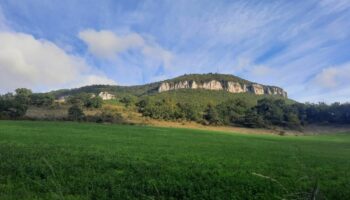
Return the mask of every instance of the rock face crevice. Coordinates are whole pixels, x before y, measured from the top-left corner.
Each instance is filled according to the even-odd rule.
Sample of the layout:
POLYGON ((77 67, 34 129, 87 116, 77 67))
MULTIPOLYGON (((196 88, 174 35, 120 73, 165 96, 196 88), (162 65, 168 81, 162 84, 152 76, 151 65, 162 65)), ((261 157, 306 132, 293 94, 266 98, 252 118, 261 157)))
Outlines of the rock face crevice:
POLYGON ((158 89, 158 92, 163 92, 172 90, 185 89, 196 89, 219 90, 223 90, 232 93, 252 93, 258 95, 274 95, 281 96, 286 98, 287 94, 284 90, 278 87, 261 85, 262 84, 253 83, 243 84, 238 82, 228 81, 224 82, 213 80, 201 83, 194 81, 189 81, 185 81, 171 82, 165 82, 161 83, 158 89))

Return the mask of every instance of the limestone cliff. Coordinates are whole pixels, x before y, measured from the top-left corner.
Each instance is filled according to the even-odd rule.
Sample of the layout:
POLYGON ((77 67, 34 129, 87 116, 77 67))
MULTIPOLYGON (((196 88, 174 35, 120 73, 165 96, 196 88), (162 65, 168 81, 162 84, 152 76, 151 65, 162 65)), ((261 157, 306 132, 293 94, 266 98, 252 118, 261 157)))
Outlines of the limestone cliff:
POLYGON ((277 87, 271 86, 267 86, 255 83, 242 83, 231 81, 223 81, 213 80, 202 82, 197 82, 193 80, 188 81, 187 79, 182 81, 172 82, 162 82, 158 88, 158 92, 163 92, 172 90, 183 89, 196 89, 219 90, 224 90, 231 93, 252 93, 258 95, 276 95, 284 97, 287 97, 287 93, 282 89, 277 87))

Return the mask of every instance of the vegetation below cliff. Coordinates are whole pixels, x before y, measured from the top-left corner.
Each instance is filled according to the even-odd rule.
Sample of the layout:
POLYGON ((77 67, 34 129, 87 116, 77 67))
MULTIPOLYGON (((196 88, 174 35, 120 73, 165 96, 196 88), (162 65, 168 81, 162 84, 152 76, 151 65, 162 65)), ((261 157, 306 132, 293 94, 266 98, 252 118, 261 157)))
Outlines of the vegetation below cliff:
MULTIPOLYGON (((289 99, 282 95, 270 95, 265 93, 266 89, 277 88, 269 86, 261 86, 264 91, 260 95, 250 92, 231 92, 220 89, 216 90, 215 85, 230 81, 240 84, 255 84, 231 75, 211 74, 200 75, 192 74, 165 81, 139 86, 106 86, 98 85, 69 90, 62 90, 39 94, 24 88, 16 90, 16 94, 0 95, 0 119, 21 119, 25 118, 36 119, 64 120, 121 123, 135 122, 134 118, 151 118, 157 120, 180 121, 191 121, 205 125, 220 126, 237 126, 259 128, 269 128, 280 127, 288 129, 302 130, 306 124, 345 124, 350 123, 350 104, 336 104, 328 105, 323 103, 317 104, 302 104, 289 99), (213 83, 214 85, 209 85, 213 90, 206 88, 188 88, 190 81, 199 83, 213 83), (180 86, 175 86, 173 90, 159 92, 163 83, 170 84, 175 83, 184 83, 180 86), (46 110, 54 109, 61 115, 44 115, 39 112, 46 113, 46 110), (98 94, 102 93, 114 98, 108 101, 102 101, 98 94), (31 108, 29 114, 27 108, 31 108)), ((281 88, 280 94, 284 94, 281 88)))
POLYGON ((15 94, 8 94, 0 96, 0 119, 21 119, 25 118, 47 120, 63 120, 118 123, 132 123, 137 122, 146 123, 148 118, 159 120, 175 121, 179 122, 184 121, 191 121, 205 125, 218 126, 236 126, 256 128, 271 128, 280 127, 285 129, 302 130, 305 125, 312 124, 346 124, 350 123, 350 104, 340 104, 336 103, 331 105, 323 104, 302 104, 279 96, 261 95, 255 95, 247 93, 234 94, 223 91, 197 90, 185 89, 139 96, 127 94, 122 95, 112 100, 104 101, 99 97, 93 94, 81 92, 70 96, 63 102, 57 102, 52 94, 36 94, 27 89, 18 89, 15 94))

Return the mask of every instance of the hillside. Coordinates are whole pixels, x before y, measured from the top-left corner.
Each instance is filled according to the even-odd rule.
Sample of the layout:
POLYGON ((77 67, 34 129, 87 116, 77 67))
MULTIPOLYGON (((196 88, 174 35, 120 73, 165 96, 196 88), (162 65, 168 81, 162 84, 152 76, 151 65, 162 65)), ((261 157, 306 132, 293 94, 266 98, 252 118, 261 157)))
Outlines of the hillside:
POLYGON ((256 105, 258 100, 263 98, 276 99, 281 99, 286 100, 287 103, 295 103, 295 100, 286 99, 280 96, 261 95, 257 95, 249 93, 231 93, 224 91, 197 89, 198 90, 184 89, 180 89, 178 90, 173 90, 165 92, 158 93, 154 93, 146 96, 143 98, 160 99, 171 99, 177 103, 185 104, 186 103, 191 104, 195 104, 204 108, 209 104, 216 105, 230 100, 241 99, 245 101, 250 108, 256 105))
POLYGON ((31 119, 65 120, 116 123, 124 123, 145 122, 149 119, 163 121, 174 121, 195 122, 203 125, 224 126, 235 126, 255 128, 273 128, 278 127, 299 130, 307 123, 336 123, 343 124, 350 121, 347 114, 348 104, 327 106, 323 105, 301 104, 287 98, 286 92, 282 89, 274 86, 267 86, 245 80, 232 75, 214 74, 191 74, 159 82, 136 86, 120 86, 102 85, 88 86, 75 89, 54 91, 47 94, 38 94, 24 88, 16 90, 16 94, 1 97, 0 105, 3 105, 0 118, 9 119, 23 117, 31 119), (332 116, 328 113, 337 113, 332 116))
POLYGON ((226 91, 230 93, 252 93, 258 95, 273 95, 278 96, 287 97, 287 93, 282 89, 278 87, 274 86, 267 86, 242 79, 238 77, 232 75, 222 74, 192 74, 180 76, 175 78, 153 83, 143 85, 131 86, 96 85, 81 87, 82 88, 60 90, 49 92, 57 97, 67 96, 77 94, 83 92, 89 93, 93 93, 97 94, 104 91, 111 93, 117 96, 127 96, 125 95, 143 96, 172 90, 185 89, 196 89, 217 90, 221 90, 226 91))

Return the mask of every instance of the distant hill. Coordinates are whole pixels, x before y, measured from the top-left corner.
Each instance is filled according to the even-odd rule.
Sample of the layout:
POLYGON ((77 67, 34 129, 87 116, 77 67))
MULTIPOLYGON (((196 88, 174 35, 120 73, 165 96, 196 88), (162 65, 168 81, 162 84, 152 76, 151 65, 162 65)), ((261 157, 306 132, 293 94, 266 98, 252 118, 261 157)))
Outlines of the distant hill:
POLYGON ((288 94, 283 89, 275 86, 268 86, 252 82, 232 75, 222 74, 216 74, 210 73, 208 74, 190 74, 181 76, 171 79, 143 85, 131 86, 98 85, 87 86, 79 88, 59 90, 50 92, 52 94, 57 97, 68 96, 83 92, 97 94, 101 92, 108 92, 118 96, 132 95, 140 97, 174 90, 190 89, 193 90, 209 90, 222 91, 234 94, 241 93, 249 93, 255 95, 265 95, 278 96, 286 98, 288 94))

